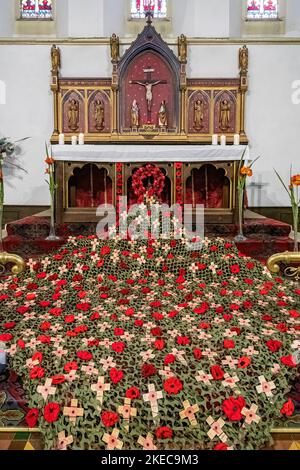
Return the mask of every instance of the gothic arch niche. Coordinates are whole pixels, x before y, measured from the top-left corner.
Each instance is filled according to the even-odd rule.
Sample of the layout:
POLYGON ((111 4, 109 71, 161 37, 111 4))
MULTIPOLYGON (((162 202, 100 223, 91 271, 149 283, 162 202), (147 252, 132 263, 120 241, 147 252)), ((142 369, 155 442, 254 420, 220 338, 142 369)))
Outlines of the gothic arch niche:
POLYGON ((211 102, 211 93, 199 90, 189 91, 188 102, 187 125, 188 133, 191 134, 195 133, 200 134, 210 134, 211 102), (197 106, 197 110, 195 109, 197 106))
POLYGON ((81 132, 85 132, 85 122, 84 115, 85 117, 84 102, 84 90, 70 90, 64 94, 62 98, 62 119, 61 128, 63 133, 77 134, 81 132))
POLYGON ((214 91, 214 133, 217 134, 235 133, 238 131, 237 114, 237 90, 229 90, 223 91, 214 91))
POLYGON ((88 92, 88 133, 109 133, 111 130, 111 105, 110 90, 98 90, 94 91, 90 90, 88 92), (101 106, 103 109, 103 118, 101 118, 101 106))
POLYGON ((68 181, 68 207, 73 208, 96 208, 102 204, 113 204, 114 201, 112 180, 107 169, 94 164, 84 164, 74 168, 73 172, 68 181))
POLYGON ((185 195, 186 204, 191 204, 194 208, 196 204, 203 205, 207 209, 226 209, 231 207, 231 179, 228 177, 224 168, 218 168, 211 164, 206 164, 198 168, 193 168, 190 175, 186 181, 186 197, 185 195))
POLYGON ((147 24, 142 32, 133 43, 116 66, 116 79, 119 90, 119 98, 118 115, 119 131, 125 133, 131 130, 131 109, 133 101, 136 100, 140 109, 140 127, 150 125, 157 126, 158 122, 158 114, 161 103, 165 101, 167 110, 168 132, 175 133, 179 132, 180 98, 180 82, 185 79, 185 69, 173 52, 148 20, 147 24), (150 107, 146 97, 146 84, 152 83, 151 91, 153 97, 150 101, 150 107))

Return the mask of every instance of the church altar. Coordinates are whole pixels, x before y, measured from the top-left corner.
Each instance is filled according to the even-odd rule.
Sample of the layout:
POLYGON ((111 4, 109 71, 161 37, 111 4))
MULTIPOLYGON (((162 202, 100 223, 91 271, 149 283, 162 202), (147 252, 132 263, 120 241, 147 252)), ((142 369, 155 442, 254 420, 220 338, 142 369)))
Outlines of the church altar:
POLYGON ((143 163, 147 162, 179 162, 190 163, 209 162, 238 161, 244 156, 245 161, 249 161, 249 147, 244 145, 236 146, 191 145, 145 145, 141 146, 133 145, 115 145, 81 145, 77 146, 61 145, 52 145, 52 154, 56 161, 116 163, 137 162, 143 163))
POLYGON ((152 15, 148 13, 145 28, 121 56, 118 37, 114 33, 111 38, 112 77, 95 78, 61 77, 60 72, 63 59, 59 48, 53 44, 51 51, 51 89, 53 93, 54 113, 54 130, 51 140, 57 184, 56 201, 56 222, 96 222, 96 207, 102 204, 111 204, 117 206, 119 196, 127 196, 129 206, 137 202, 132 182, 135 172, 144 165, 149 163, 158 167, 164 175, 164 186, 161 201, 168 204, 191 205, 194 211, 197 205, 204 205, 206 222, 229 224, 236 222, 236 197, 239 163, 243 155, 245 160, 249 159, 248 139, 245 130, 245 111, 248 86, 248 50, 246 45, 238 49, 239 76, 230 78, 191 78, 187 77, 188 51, 186 37, 182 34, 178 39, 178 57, 152 25, 152 15), (80 144, 87 144, 76 146, 78 134, 80 144), (209 145, 220 141, 222 145, 209 145))

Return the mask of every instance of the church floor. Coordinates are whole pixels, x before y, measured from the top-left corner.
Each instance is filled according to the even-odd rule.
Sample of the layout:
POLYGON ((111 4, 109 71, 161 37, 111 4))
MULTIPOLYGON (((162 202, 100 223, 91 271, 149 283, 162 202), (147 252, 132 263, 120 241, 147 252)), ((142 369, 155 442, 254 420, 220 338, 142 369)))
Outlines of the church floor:
MULTIPOLYGON (((0 450, 18 451, 22 450, 35 451, 43 450, 43 439, 41 433, 37 432, 31 432, 24 430, 16 432, 12 427, 13 431, 7 432, 0 432, 0 450)), ((277 433, 273 435, 274 445, 266 448, 263 450, 274 450, 278 451, 283 450, 283 451, 290 450, 300 450, 300 433, 293 432, 289 433, 277 433)))

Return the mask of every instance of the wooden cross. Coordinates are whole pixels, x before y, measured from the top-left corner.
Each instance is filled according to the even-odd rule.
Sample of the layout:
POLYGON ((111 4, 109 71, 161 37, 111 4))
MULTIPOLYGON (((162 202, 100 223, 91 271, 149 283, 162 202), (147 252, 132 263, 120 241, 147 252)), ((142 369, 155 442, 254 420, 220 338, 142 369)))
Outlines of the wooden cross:
POLYGON ((37 391, 40 395, 41 394, 45 401, 46 401, 49 395, 55 395, 56 388, 54 387, 52 387, 52 379, 47 379, 44 386, 40 385, 37 387, 37 391))
POLYGON ((83 408, 78 408, 78 401, 77 399, 73 399, 71 402, 71 406, 69 407, 64 407, 63 413, 64 415, 69 417, 71 423, 75 424, 78 417, 82 417, 84 412, 83 408))
POLYGON ((148 124, 151 124, 151 113, 153 101, 153 93, 152 91, 153 87, 159 84, 165 84, 169 83, 165 80, 156 80, 152 78, 152 73, 155 71, 150 65, 145 69, 143 71, 146 75, 146 79, 144 80, 133 80, 128 83, 133 84, 137 84, 145 87, 146 92, 147 110, 147 118, 148 124))
POLYGON ((73 436, 70 436, 66 437, 65 432, 66 431, 63 431, 59 433, 58 436, 57 446, 59 450, 67 450, 67 446, 71 445, 73 442, 74 441, 73 436))
POLYGON ((196 405, 191 406, 189 400, 187 400, 183 402, 184 410, 180 412, 180 417, 182 420, 186 418, 188 418, 192 426, 197 426, 197 418, 196 420, 195 414, 199 412, 199 407, 200 406, 196 405))
POLYGON ((91 385, 91 390, 95 392, 96 392, 97 398, 100 402, 102 406, 104 392, 110 390, 110 385, 109 383, 105 383, 105 379, 104 376, 98 378, 98 382, 95 384, 91 385))
POLYGON ((124 405, 118 407, 118 412, 124 419, 127 424, 125 426, 125 430, 128 431, 129 431, 129 425, 130 417, 136 417, 137 415, 137 409, 132 407, 131 406, 131 399, 125 398, 124 403, 124 405))
POLYGON ((152 414, 154 418, 158 416, 158 400, 163 398, 163 394, 162 391, 156 391, 155 389, 155 385, 153 384, 149 384, 148 387, 149 393, 143 395, 143 400, 146 402, 150 402, 150 403, 152 414))
POLYGON ((107 445, 106 449, 108 450, 112 450, 116 449, 121 450, 123 446, 123 442, 122 441, 118 439, 119 434, 119 430, 118 429, 114 429, 111 435, 105 433, 102 439, 107 445))
POLYGON ((222 429, 225 424, 224 419, 220 418, 216 421, 210 416, 206 421, 211 427, 208 433, 207 434, 212 441, 217 435, 219 438, 223 443, 227 441, 227 437, 225 433, 224 433, 222 429))
POLYGON ((145 439, 143 436, 139 436, 138 441, 138 445, 139 443, 142 447, 143 445, 143 450, 157 450, 157 447, 154 445, 153 440, 153 435, 150 433, 148 433, 145 439))

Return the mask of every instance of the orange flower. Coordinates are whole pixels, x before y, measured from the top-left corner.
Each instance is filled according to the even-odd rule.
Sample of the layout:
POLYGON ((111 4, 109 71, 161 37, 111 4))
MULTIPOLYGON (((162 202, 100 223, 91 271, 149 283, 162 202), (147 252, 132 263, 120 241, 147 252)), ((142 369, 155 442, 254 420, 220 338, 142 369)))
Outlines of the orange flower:
POLYGON ((45 161, 46 164, 50 165, 54 164, 54 159, 51 157, 47 157, 45 161))
POLYGON ((253 174, 253 172, 251 168, 249 167, 243 166, 245 167, 242 167, 240 172, 242 176, 246 176, 251 177, 253 174))
POLYGON ((300 186, 300 174, 292 176, 291 181, 291 186, 300 186))

